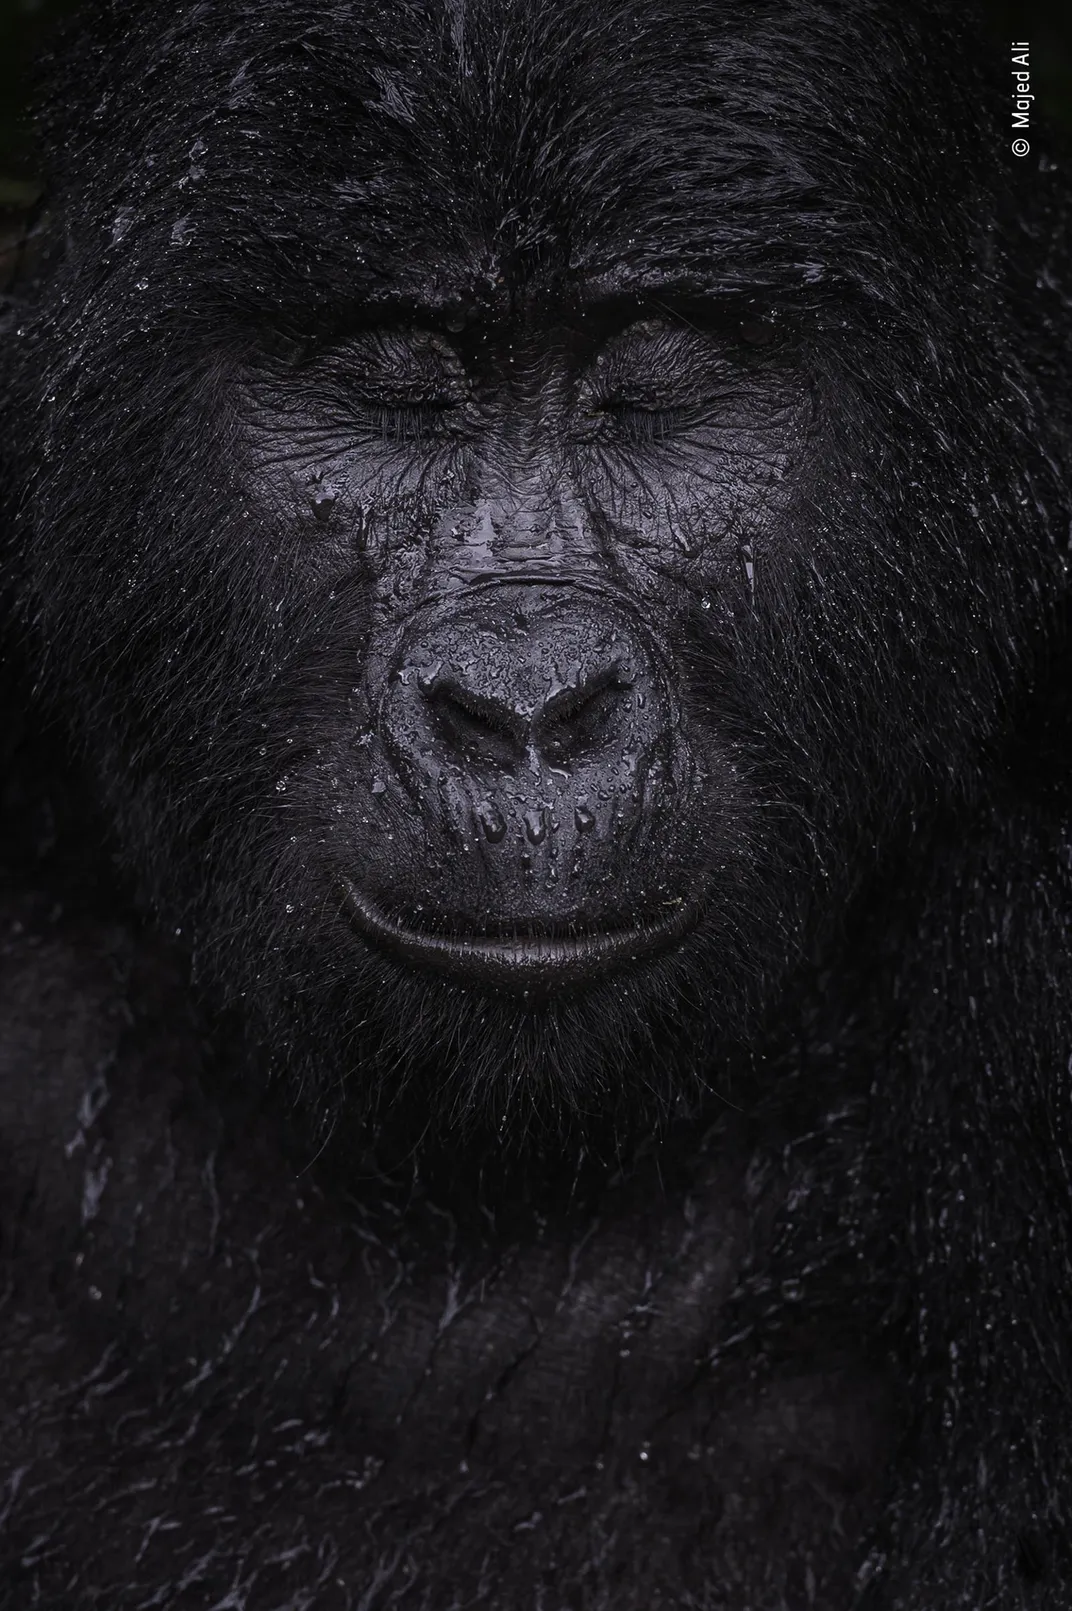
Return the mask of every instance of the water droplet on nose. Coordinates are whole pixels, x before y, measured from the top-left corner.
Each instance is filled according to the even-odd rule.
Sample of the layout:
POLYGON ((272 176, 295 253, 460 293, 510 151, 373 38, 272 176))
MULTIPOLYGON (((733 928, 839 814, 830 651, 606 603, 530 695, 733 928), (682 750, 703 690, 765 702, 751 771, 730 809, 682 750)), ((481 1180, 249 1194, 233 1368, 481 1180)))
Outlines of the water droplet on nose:
POLYGON ((538 809, 526 812, 524 818, 526 835, 533 844, 540 844, 545 840, 547 832, 546 819, 543 811, 538 809))
POLYGON ((506 831, 506 823, 502 814, 492 802, 485 802, 479 807, 478 815, 481 826, 486 839, 493 843, 498 843, 503 839, 506 831))
POLYGON ((338 495, 334 488, 327 486, 322 486, 314 491, 312 495, 312 504, 314 515, 319 521, 326 521, 330 516, 338 495))
POLYGON ((574 818, 578 832, 587 832, 593 827, 595 820, 594 814, 585 801, 579 801, 575 807, 574 818))
POLYGON ((375 795, 382 795, 386 790, 386 783, 378 777, 373 779, 371 786, 371 792, 375 795))
POLYGON ((695 557, 700 552, 701 542, 697 532, 687 522, 681 523, 672 506, 668 503, 665 510, 666 519, 675 541, 683 553, 690 558, 695 557))

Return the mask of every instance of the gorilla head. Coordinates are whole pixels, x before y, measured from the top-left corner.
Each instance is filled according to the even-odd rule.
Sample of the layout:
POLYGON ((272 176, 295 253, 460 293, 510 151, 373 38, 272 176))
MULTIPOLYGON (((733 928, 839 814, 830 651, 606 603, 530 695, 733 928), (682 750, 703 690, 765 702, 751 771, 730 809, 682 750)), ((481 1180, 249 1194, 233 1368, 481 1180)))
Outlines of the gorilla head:
POLYGON ((17 589, 51 689, 90 760, 127 864, 217 1003, 241 1004, 250 1040, 287 1071, 317 1120, 413 1089, 447 1115, 593 1114, 652 1091, 663 1102, 769 1029, 795 966, 835 951, 845 912, 889 837, 974 780, 1051 561, 1044 530, 1047 425, 1017 390, 1035 338, 1008 317, 1015 240, 974 144, 953 138, 978 81, 926 78, 955 46, 931 9, 663 3, 258 1, 232 11, 173 1, 95 23, 100 99, 90 126, 67 127, 62 88, 54 109, 56 262, 20 312, 10 345, 17 589))

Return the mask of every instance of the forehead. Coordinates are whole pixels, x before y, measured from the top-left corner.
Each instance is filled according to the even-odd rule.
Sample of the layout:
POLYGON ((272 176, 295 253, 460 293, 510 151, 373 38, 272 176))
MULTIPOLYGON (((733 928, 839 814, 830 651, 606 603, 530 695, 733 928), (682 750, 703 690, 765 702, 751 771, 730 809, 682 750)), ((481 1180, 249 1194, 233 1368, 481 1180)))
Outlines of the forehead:
POLYGON ((878 136, 883 85, 873 71, 866 118, 854 112, 845 87, 859 80, 859 44, 841 11, 648 0, 646 4, 552 0, 429 0, 425 5, 263 0, 236 8, 186 7, 161 31, 143 100, 144 152, 155 144, 154 175, 208 262, 242 256, 270 287, 274 275, 303 283, 311 296, 364 298, 385 289, 426 302, 492 301, 540 275, 573 276, 598 290, 659 278, 753 288, 765 278, 816 281, 843 259, 842 240, 850 220, 860 247, 868 122, 878 136), (846 160, 846 119, 864 156, 846 160), (840 127, 830 117, 831 95, 838 96, 840 127))

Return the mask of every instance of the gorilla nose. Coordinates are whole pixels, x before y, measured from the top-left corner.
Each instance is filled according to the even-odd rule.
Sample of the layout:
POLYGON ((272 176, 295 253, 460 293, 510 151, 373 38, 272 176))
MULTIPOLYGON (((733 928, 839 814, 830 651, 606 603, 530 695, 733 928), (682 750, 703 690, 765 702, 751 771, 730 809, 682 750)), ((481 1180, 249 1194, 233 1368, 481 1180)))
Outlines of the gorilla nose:
POLYGON ((592 600, 549 596, 542 588, 536 598, 520 598, 509 588, 510 597, 482 601, 442 618, 404 646, 400 698, 389 720, 396 743, 463 770, 512 769, 526 760, 571 773, 598 764, 612 750, 622 754, 649 748, 665 723, 654 665, 638 631, 616 610, 592 600))
MULTIPOLYGON (((508 684, 488 685, 473 667, 451 670, 423 681, 422 692, 429 701, 443 741, 461 754, 486 763, 508 765, 531 751, 550 764, 567 770, 619 736, 629 723, 627 692, 636 682, 635 672, 616 656, 577 669, 576 680, 557 685, 552 671, 548 692, 531 700, 508 684)), ((530 681, 523 666, 516 667, 519 686, 530 681)))

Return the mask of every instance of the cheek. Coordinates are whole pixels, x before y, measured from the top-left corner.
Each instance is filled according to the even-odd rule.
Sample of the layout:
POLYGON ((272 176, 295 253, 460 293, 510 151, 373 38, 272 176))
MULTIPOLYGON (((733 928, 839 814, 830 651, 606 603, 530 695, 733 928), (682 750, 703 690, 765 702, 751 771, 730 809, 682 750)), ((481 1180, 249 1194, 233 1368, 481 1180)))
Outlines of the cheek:
POLYGON ((459 447, 443 447, 430 454, 415 453, 413 445, 354 440, 338 430, 284 428, 259 421, 246 429, 249 501, 263 527, 269 553, 286 550, 295 588, 326 588, 358 573, 383 612, 392 617, 409 608, 433 554, 457 540, 459 522, 451 519, 471 475, 466 455, 459 447))
POLYGON ((668 583, 686 589, 689 594, 737 600, 753 593, 760 568, 777 553, 779 533, 786 528, 797 487, 798 458, 788 420, 765 430, 709 430, 678 441, 669 440, 628 451, 589 450, 577 467, 577 477, 591 521, 606 530, 615 562, 637 592, 665 596, 668 583))

